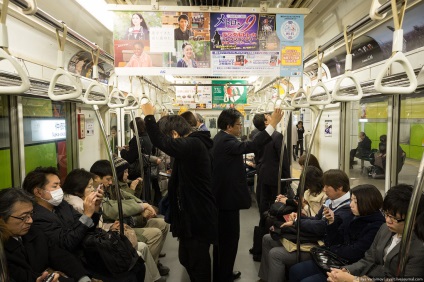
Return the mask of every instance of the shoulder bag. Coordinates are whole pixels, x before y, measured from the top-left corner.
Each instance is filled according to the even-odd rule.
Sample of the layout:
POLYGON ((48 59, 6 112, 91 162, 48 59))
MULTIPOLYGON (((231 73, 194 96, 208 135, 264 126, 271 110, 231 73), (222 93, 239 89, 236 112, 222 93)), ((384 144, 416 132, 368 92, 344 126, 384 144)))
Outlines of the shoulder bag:
POLYGON ((336 254, 330 251, 325 247, 315 247, 311 248, 310 253, 314 261, 322 270, 327 272, 331 271, 330 268, 341 268, 344 266, 349 264, 348 260, 342 258, 336 254))

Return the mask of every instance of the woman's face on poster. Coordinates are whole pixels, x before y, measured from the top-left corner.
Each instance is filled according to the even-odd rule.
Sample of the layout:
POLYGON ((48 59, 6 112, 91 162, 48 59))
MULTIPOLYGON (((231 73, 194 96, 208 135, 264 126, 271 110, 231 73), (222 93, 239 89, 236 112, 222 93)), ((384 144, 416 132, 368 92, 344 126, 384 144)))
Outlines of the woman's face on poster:
POLYGON ((139 26, 141 24, 142 20, 139 16, 140 15, 134 14, 132 17, 132 22, 134 26, 139 26))
POLYGON ((190 59, 193 55, 193 49, 191 45, 186 45, 184 48, 184 55, 185 57, 190 59))

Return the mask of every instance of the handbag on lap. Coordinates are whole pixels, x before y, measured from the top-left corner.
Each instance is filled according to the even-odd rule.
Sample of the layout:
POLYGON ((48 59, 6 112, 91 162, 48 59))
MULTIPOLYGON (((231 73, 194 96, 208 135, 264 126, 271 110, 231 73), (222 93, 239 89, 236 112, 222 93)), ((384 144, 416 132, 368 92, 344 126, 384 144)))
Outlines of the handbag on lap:
POLYGON ((326 272, 331 272, 330 268, 341 268, 344 266, 349 264, 348 260, 342 258, 336 254, 324 247, 313 247, 310 251, 310 253, 314 261, 322 270, 326 272))

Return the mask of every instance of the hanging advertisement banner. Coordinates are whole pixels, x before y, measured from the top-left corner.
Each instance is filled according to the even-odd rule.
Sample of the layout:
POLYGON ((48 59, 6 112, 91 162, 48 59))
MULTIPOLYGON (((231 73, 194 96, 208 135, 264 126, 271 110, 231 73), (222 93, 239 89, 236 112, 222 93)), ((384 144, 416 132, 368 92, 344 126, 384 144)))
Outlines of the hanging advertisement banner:
POLYGON ((230 81, 222 80, 212 80, 212 84, 222 84, 222 86, 212 86, 212 104, 246 104, 247 100, 247 95, 248 87, 239 85, 237 84, 247 84, 247 80, 228 80, 230 81))
POLYGON ((199 85, 197 86, 175 86, 176 94, 176 103, 179 105, 187 105, 191 108, 201 108, 212 109, 212 86, 203 86, 199 85))
POLYGON ((304 15, 298 15, 278 14, 276 23, 277 29, 277 34, 281 43, 280 48, 281 56, 280 75, 288 77, 293 76, 298 76, 302 75, 303 69, 303 56, 304 34, 304 15))
POLYGON ((266 51, 278 51, 280 46, 280 41, 277 35, 276 28, 276 14, 261 14, 259 20, 258 36, 259 38, 259 50, 266 51))
POLYGON ((119 75, 195 75, 199 76, 210 75, 211 71, 210 56, 210 38, 209 23, 210 17, 209 13, 197 12, 154 12, 126 11, 124 12, 115 12, 114 31, 114 50, 115 72, 119 75))
POLYGON ((231 76, 238 75, 243 76, 252 75, 279 76, 279 51, 211 51, 212 63, 212 71, 214 76, 231 76))
POLYGON ((224 13, 211 13, 211 25, 210 34, 213 43, 210 50, 258 50, 258 39, 257 35, 258 29, 258 14, 246 14, 224 13))

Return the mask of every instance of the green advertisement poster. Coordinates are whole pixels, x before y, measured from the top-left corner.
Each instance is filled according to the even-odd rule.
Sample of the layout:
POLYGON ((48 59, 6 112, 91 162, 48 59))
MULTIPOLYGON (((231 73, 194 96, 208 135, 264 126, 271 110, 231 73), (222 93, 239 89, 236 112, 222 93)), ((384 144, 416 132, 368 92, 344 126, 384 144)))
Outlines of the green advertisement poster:
POLYGON ((247 104, 247 93, 248 89, 247 86, 242 86, 247 84, 247 80, 212 80, 212 94, 213 104, 247 104), (216 84, 220 84, 223 86, 216 86, 216 84))

